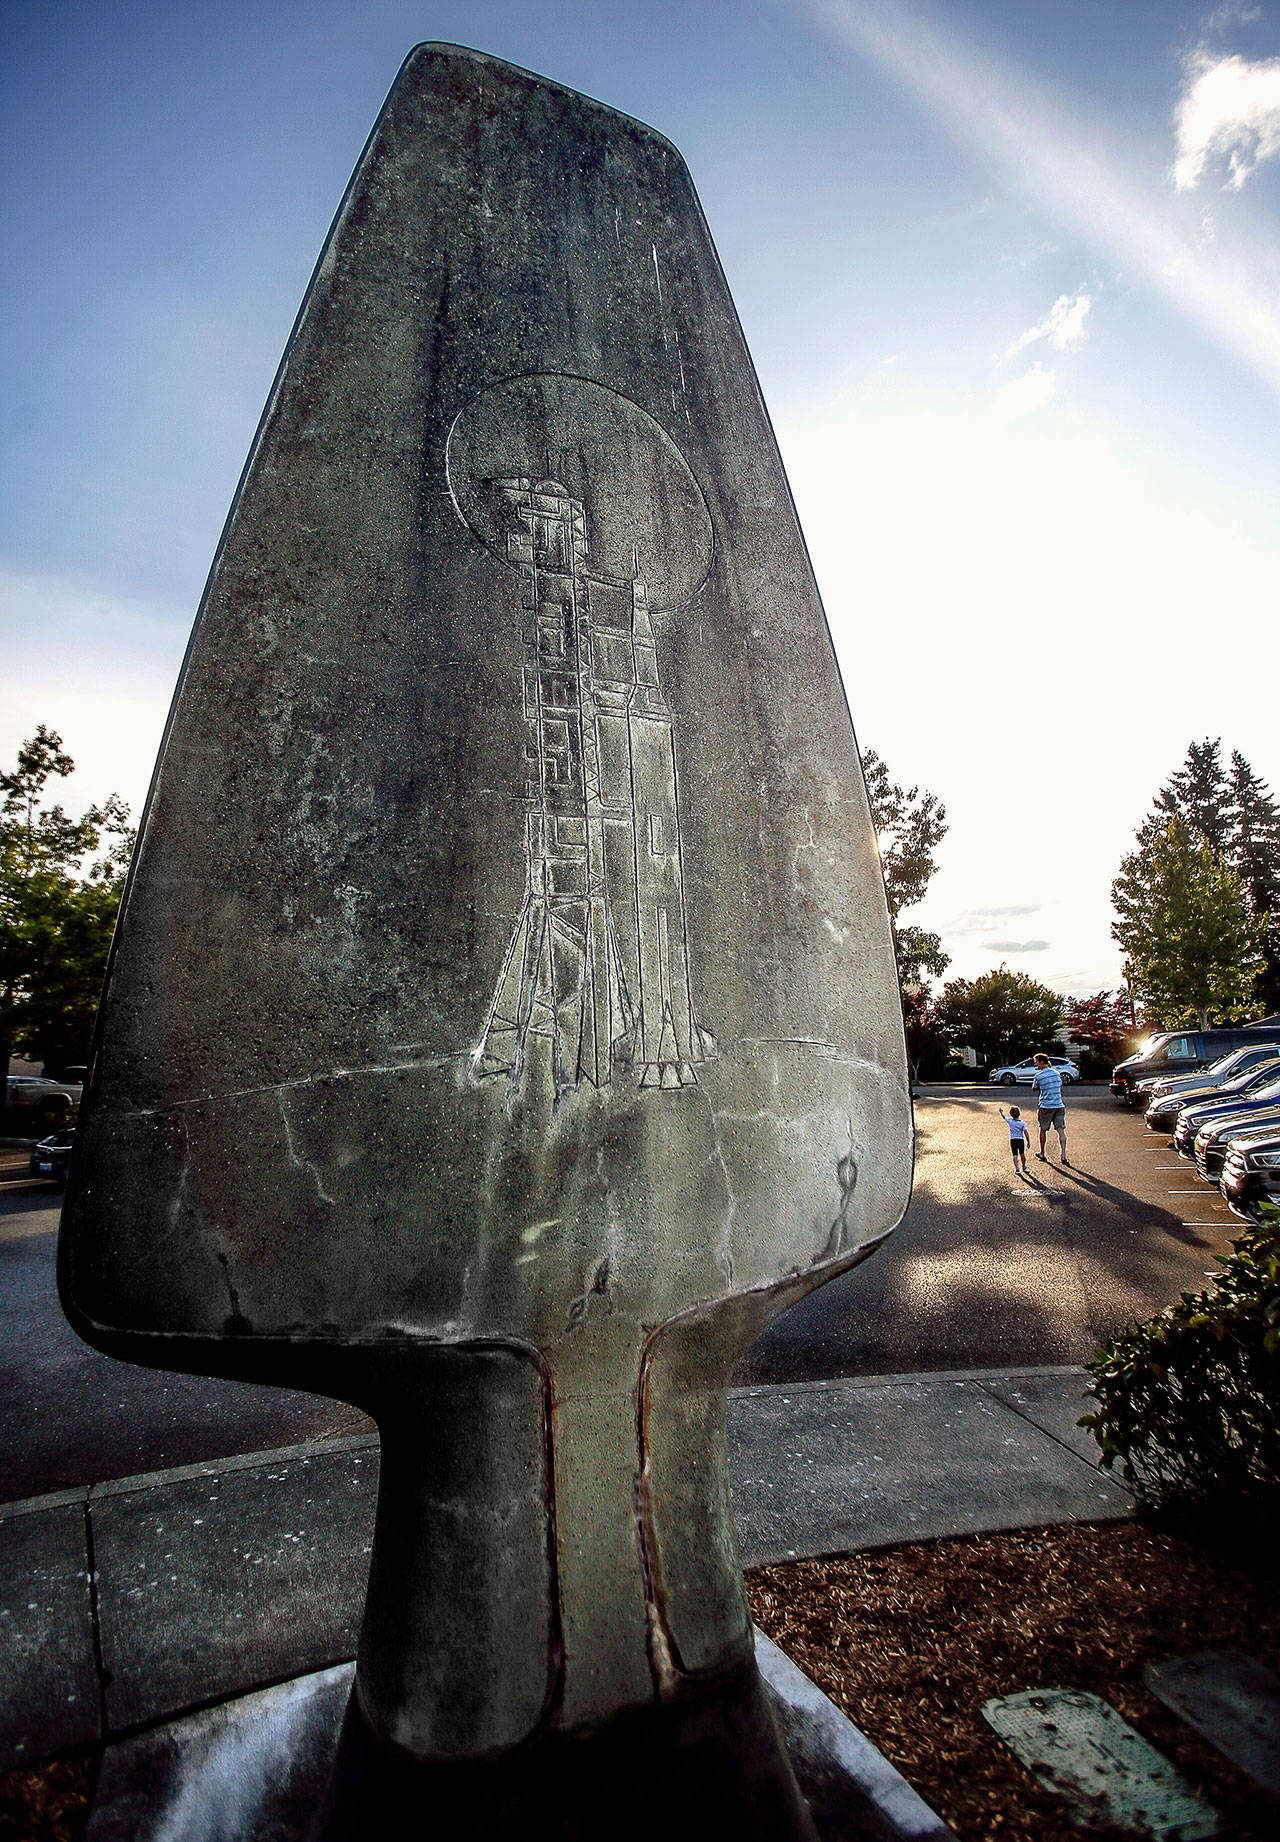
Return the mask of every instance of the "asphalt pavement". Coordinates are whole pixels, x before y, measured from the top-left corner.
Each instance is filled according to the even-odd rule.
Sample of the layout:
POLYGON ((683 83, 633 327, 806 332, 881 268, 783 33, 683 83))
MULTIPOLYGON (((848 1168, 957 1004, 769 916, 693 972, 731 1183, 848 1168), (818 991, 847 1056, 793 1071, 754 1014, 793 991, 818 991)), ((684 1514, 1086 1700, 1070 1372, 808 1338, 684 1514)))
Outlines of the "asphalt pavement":
MULTIPOLYGON (((804 1300, 755 1342, 734 1379, 739 1386, 945 1371, 1034 1368, 1086 1362, 1097 1344, 1123 1323, 1161 1309, 1185 1287, 1197 1285, 1237 1228, 1220 1199, 1101 1088, 1069 1090, 1071 1169, 1032 1162, 1030 1180, 1014 1177, 999 1106, 1016 1097, 1006 1089, 926 1088, 917 1106, 917 1189, 903 1225, 873 1259, 804 1300)), ((64 1321, 56 1297, 54 1269, 59 1196, 52 1186, 28 1181, 23 1157, 9 1153, 0 1172, 0 1415, 8 1436, 0 1453, 0 1503, 253 1452, 369 1434, 371 1423, 344 1403, 282 1390, 150 1371, 106 1358, 82 1345, 64 1321)))
POLYGON ((145 1369, 105 1357, 80 1341, 64 1319, 56 1295, 56 1242, 61 1196, 50 1182, 31 1182, 25 1175, 26 1155, 9 1152, 0 1157, 0 1421, 6 1432, 0 1451, 0 1503, 120 1477, 285 1445, 372 1432, 369 1419, 344 1403, 288 1391, 145 1369))
POLYGON ((804 1299, 753 1344, 735 1378, 739 1382, 790 1382, 889 1373, 1081 1364, 1125 1323, 1152 1315, 1187 1289, 1200 1287, 1213 1260, 1242 1228, 1213 1189, 1101 1085, 1066 1088, 1069 1168, 1059 1166, 1056 1135, 1049 1134, 1049 1163, 1036 1161, 1034 1109, 1026 1089, 954 1085, 924 1087, 916 1106, 917 1152, 915 1191, 905 1219, 885 1246, 865 1263, 804 1299), (1029 1179, 1015 1177, 1000 1108, 1020 1104, 1033 1132, 1029 1179))

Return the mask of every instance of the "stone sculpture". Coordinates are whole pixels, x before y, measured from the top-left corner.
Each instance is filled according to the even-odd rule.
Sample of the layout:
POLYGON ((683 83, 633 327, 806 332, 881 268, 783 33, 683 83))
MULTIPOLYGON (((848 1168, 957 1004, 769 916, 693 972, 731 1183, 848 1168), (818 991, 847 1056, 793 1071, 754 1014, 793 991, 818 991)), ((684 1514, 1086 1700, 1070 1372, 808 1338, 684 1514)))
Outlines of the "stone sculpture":
POLYGON ((554 1836, 811 1834, 756 1679, 723 1453, 725 1391, 737 1356, 772 1315, 864 1256, 901 1216, 910 1187, 910 1110, 890 929, 852 730, 817 592, 746 347, 686 169, 660 135, 581 96, 472 51, 424 45, 403 66, 340 209, 273 388, 208 584, 159 760, 118 930, 63 1224, 59 1282, 71 1322, 96 1346, 136 1362, 292 1384, 357 1402, 378 1420, 383 1450, 378 1525, 353 1697, 323 1834, 398 1833, 414 1811, 554 1836))

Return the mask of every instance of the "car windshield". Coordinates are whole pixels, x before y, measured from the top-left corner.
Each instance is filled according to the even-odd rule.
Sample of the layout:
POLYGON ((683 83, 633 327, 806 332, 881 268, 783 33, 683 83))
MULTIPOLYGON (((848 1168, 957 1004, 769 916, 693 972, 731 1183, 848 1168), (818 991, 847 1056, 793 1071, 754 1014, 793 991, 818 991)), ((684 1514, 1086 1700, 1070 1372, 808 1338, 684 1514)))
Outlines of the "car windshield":
POLYGON ((1249 1101, 1267 1102, 1273 1100, 1280 1100, 1280 1077, 1268 1066, 1266 1083, 1255 1088, 1248 1095, 1249 1101))
POLYGON ((1228 1093, 1239 1091, 1247 1092, 1261 1087, 1271 1080, 1280 1077, 1280 1066, 1273 1057, 1264 1062, 1252 1065, 1242 1073, 1222 1085, 1221 1092, 1228 1093))
POLYGON ((1208 1074, 1224 1074, 1235 1068, 1250 1051, 1246 1048, 1238 1048, 1222 1056, 1210 1064, 1204 1072, 1208 1074))

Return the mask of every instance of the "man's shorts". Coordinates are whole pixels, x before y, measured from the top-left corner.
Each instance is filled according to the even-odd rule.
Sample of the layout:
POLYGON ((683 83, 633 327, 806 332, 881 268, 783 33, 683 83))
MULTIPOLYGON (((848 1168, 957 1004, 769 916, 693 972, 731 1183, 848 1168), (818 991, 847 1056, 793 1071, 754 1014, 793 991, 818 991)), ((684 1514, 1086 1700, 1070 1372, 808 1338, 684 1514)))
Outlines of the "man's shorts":
POLYGON ((1066 1116, 1065 1107, 1060 1106, 1055 1108, 1038 1107, 1038 1125, 1043 1130, 1054 1129, 1065 1132, 1066 1116))

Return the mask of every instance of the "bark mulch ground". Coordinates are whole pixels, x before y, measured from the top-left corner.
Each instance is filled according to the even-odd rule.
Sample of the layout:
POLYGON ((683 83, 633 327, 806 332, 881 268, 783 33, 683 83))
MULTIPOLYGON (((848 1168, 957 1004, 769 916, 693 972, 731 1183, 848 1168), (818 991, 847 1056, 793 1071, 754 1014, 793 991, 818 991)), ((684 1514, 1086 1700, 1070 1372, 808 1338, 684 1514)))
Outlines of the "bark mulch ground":
MULTIPOLYGON (((1110 1703, 1175 1765, 1220 1815, 1222 1842, 1275 1842, 1280 1835, 1280 1800, 1265 1794, 1156 1700, 1142 1683, 1144 1665, 1212 1649, 1238 1649, 1280 1673, 1280 1555, 1231 1555, 1133 1524, 1101 1524, 925 1542, 843 1558, 754 1569, 746 1576, 754 1618, 904 1774, 964 1842, 1079 1842, 1082 1832, 1065 1817, 1063 1804, 1039 1787, 981 1717, 988 1698, 1048 1686, 1091 1691, 1110 1703)), ((1091 1830, 1095 1842, 1118 1832, 1091 1830)))
MULTIPOLYGON (((987 1727, 980 1710, 989 1697, 1042 1687, 1085 1689, 1101 1695, 1168 1757, 1222 1817, 1221 1842, 1273 1842, 1280 1833, 1280 1799, 1268 1797, 1157 1702, 1142 1685, 1144 1665, 1209 1649, 1238 1648, 1280 1673, 1280 1555, 1245 1559, 1133 1524, 1101 1524, 927 1542, 844 1558, 755 1569, 746 1576, 754 1617, 895 1764, 965 1842, 1079 1842, 1081 1833, 987 1727)), ((0 1842, 78 1842, 86 1821, 94 1760, 88 1753, 0 1776, 0 1842)))

